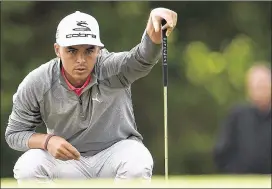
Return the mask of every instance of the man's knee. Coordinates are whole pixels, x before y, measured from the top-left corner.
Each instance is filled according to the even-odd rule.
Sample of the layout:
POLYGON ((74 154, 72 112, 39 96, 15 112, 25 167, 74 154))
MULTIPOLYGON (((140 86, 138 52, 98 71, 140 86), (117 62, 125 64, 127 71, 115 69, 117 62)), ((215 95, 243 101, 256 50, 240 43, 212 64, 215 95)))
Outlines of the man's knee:
MULTIPOLYGON (((119 168, 118 174, 117 178, 118 176, 121 179, 134 178, 151 179, 152 175, 153 167, 153 160, 152 156, 149 151, 143 144, 139 143, 138 145, 132 145, 133 150, 134 151, 129 154, 128 154, 126 159, 121 164, 119 168)), ((133 141, 136 142, 138 141, 133 141)))
POLYGON ((127 165, 126 163, 122 173, 121 171, 120 174, 119 172, 120 177, 128 178, 136 178, 147 179, 151 179, 152 176, 153 164, 141 164, 140 162, 136 162, 130 161, 132 162, 127 162, 127 165))
POLYGON ((50 157, 48 153, 42 150, 38 149, 31 149, 23 154, 17 161, 15 165, 13 170, 14 174, 14 178, 18 180, 18 181, 25 180, 43 179, 47 179, 51 175, 49 174, 50 166, 50 161, 51 163, 53 162, 49 160, 50 157))

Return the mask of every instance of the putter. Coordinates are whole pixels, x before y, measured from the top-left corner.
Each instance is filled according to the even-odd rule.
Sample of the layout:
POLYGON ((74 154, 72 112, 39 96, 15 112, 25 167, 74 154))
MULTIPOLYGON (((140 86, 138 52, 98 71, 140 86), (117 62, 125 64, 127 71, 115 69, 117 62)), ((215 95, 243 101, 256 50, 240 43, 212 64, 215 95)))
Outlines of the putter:
MULTIPOLYGON (((167 131, 168 127, 167 122, 168 122, 167 117, 168 113, 167 112, 167 92, 168 80, 168 76, 167 57, 167 38, 166 33, 167 29, 163 29, 165 30, 162 30, 162 63, 163 81, 163 86, 164 96, 163 94, 164 102, 164 137, 165 155, 165 180, 168 181, 168 135, 167 131)), ((167 23, 166 22, 163 18, 162 22, 162 26, 163 26, 167 23)))

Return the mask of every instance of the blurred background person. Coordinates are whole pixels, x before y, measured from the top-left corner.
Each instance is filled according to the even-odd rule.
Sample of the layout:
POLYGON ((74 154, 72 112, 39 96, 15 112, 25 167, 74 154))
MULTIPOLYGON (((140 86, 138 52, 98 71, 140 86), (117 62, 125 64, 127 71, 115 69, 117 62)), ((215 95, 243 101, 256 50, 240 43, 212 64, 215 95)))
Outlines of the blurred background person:
POLYGON ((250 103, 235 106, 225 120, 222 126, 218 140, 216 143, 214 151, 214 158, 216 166, 222 173, 243 174, 271 174, 271 69, 263 64, 256 64, 249 69, 246 76, 246 86, 250 103))

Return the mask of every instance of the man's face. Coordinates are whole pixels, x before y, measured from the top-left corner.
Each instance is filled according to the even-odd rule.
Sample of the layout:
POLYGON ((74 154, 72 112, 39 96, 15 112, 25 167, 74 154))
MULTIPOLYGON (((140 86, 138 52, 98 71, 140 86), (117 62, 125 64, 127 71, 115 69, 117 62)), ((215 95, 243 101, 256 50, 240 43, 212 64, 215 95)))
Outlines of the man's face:
POLYGON ((253 101, 255 103, 258 105, 262 105, 261 106, 270 104, 271 100, 271 73, 268 69, 260 68, 255 68, 249 73, 248 78, 248 90, 249 96, 253 101))
POLYGON ((95 46, 87 45, 79 45, 66 47, 62 47, 57 44, 54 44, 55 51, 57 55, 61 60, 64 68, 67 79, 74 85, 78 85, 79 86, 83 84, 92 71, 96 62, 98 54, 99 54, 99 47, 95 46))

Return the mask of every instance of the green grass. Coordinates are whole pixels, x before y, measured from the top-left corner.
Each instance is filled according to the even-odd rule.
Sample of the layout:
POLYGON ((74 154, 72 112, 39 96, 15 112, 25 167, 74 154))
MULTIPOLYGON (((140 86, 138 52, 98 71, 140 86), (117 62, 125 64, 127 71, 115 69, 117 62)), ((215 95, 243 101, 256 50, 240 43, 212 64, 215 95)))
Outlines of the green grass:
MULTIPOLYGON (((65 180, 59 180, 53 183, 47 184, 41 184, 27 183, 21 187, 39 188, 43 187, 52 188, 114 188, 118 188, 122 187, 127 188, 173 188, 271 188, 271 175, 266 176, 254 175, 239 175, 235 176, 213 175, 200 175, 198 176, 174 176, 169 178, 168 182, 164 181, 164 177, 154 176, 151 183, 133 182, 117 183, 113 184, 112 180, 93 179, 85 181, 65 180)), ((12 188, 17 187, 17 182, 13 179, 1 179, 1 188, 12 188)))

